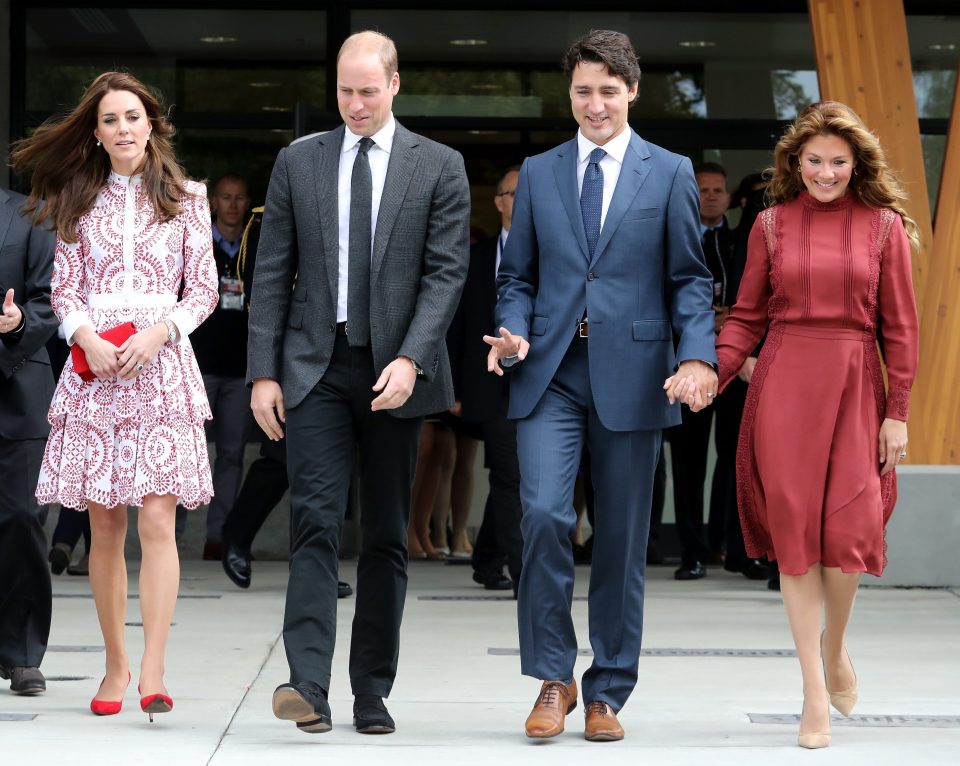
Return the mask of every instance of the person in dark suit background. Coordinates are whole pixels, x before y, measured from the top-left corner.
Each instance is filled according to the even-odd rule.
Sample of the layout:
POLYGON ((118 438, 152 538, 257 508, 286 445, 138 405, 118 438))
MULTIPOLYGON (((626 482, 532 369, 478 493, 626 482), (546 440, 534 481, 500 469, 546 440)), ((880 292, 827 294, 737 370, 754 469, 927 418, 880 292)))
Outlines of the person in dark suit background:
POLYGON ((39 507, 34 496, 49 427, 46 417, 55 386, 45 345, 59 325, 50 305, 50 286, 55 240, 52 232, 36 228, 20 211, 27 198, 0 188, 0 408, 0 534, 0 677, 11 680, 11 691, 20 694, 37 694, 46 690, 45 678, 39 668, 46 650, 51 621, 52 599, 50 573, 47 567, 47 543, 43 528, 47 506, 39 507))
POLYGON ((517 457, 516 424, 507 418, 508 394, 508 379, 485 374, 489 347, 481 338, 495 327, 494 312, 497 300, 496 277, 504 247, 510 231, 514 197, 519 177, 519 166, 508 169, 497 185, 494 201, 501 218, 501 228, 496 237, 480 241, 472 247, 470 264, 462 298, 448 335, 455 392, 459 407, 458 413, 465 422, 478 424, 484 442, 485 464, 489 471, 489 491, 473 553, 473 580, 490 590, 513 589, 516 596, 521 571, 522 553, 519 463, 517 457), (509 579, 503 575, 503 564, 508 566, 509 579))
POLYGON ((343 125, 314 139, 294 144, 279 153, 269 185, 255 271, 255 293, 251 304, 247 379, 253 386, 251 405, 257 422, 271 439, 286 438, 291 494, 292 548, 283 633, 291 680, 273 693, 273 714, 310 733, 332 729, 328 692, 335 637, 339 542, 355 451, 360 452, 361 547, 349 665, 355 728, 362 733, 391 733, 396 727, 384 704, 395 679, 399 650, 399 630, 406 591, 406 532, 417 446, 423 415, 449 409, 455 403, 445 336, 458 302, 469 258, 469 189, 461 155, 451 149, 409 132, 392 117, 392 101, 400 86, 395 45, 377 32, 361 32, 348 37, 337 56, 337 98, 343 125))
POLYGON ((596 518, 589 596, 590 641, 595 658, 581 680, 586 713, 584 736, 590 741, 617 740, 625 736, 616 716, 636 685, 641 644, 645 561, 654 473, 661 447, 661 430, 681 420, 675 397, 682 379, 687 403, 699 409, 713 399, 717 384, 710 280, 699 243, 698 196, 690 161, 645 141, 630 129, 626 116, 638 93, 640 70, 629 37, 617 32, 597 29, 573 44, 564 60, 572 111, 581 129, 573 140, 525 161, 518 182, 511 231, 498 276, 497 337, 489 337, 488 369, 502 374, 499 365, 512 366, 509 415, 517 420, 522 502, 523 565, 518 604, 522 673, 543 680, 539 696, 525 724, 528 737, 553 737, 564 730, 564 716, 576 707, 578 693, 573 669, 579 650, 570 609, 575 580, 570 537, 576 521, 571 495, 583 448, 589 448, 596 518), (676 368, 677 378, 665 397, 665 380, 676 368), (680 338, 676 354, 671 340, 675 332, 680 338))

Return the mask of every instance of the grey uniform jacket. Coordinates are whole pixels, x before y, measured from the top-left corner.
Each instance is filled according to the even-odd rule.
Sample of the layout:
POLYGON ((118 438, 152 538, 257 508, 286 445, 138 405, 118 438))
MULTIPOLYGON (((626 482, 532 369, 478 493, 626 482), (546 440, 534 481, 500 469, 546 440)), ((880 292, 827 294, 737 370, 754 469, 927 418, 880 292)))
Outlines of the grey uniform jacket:
MULTIPOLYGON (((447 147, 410 132, 397 123, 378 214, 371 261, 370 333, 376 375, 399 355, 411 358, 424 370, 406 404, 391 413, 401 417, 414 417, 448 409, 453 403, 453 388, 444 337, 459 300, 469 258, 469 188, 461 155, 447 147)), ((292 145, 280 151, 273 170, 267 194, 250 307, 247 382, 268 377, 281 383, 285 407, 297 407, 326 372, 334 348, 339 264, 338 203, 338 177, 344 125, 333 131, 292 145)))

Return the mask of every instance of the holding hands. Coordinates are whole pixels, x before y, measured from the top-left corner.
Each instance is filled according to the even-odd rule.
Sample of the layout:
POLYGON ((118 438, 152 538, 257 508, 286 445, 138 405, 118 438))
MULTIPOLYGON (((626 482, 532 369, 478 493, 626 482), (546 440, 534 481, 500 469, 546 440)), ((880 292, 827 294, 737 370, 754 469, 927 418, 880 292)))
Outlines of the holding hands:
POLYGON ((488 356, 487 365, 488 372, 492 372, 498 375, 503 376, 503 367, 509 367, 518 362, 524 360, 529 351, 530 346, 529 341, 519 335, 514 335, 502 326, 499 330, 500 337, 483 335, 484 342, 491 346, 488 356))
POLYGON ((718 384, 718 377, 712 366, 700 360, 687 360, 681 363, 676 373, 665 380, 663 388, 671 404, 679 401, 688 405, 693 412, 697 412, 712 404, 716 395, 718 384))

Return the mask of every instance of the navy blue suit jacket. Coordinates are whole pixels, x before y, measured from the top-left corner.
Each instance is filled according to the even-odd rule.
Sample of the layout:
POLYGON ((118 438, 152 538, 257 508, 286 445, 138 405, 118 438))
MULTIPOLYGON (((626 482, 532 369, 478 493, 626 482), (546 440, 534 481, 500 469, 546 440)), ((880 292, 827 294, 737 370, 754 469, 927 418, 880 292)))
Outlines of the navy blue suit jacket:
POLYGON ((648 143, 633 132, 593 258, 589 258, 579 201, 576 139, 523 162, 517 189, 511 229, 498 276, 497 324, 531 341, 529 355, 512 372, 509 417, 522 419, 531 413, 544 394, 574 336, 577 320, 587 312, 590 330, 589 347, 591 389, 600 420, 606 428, 616 431, 661 429, 680 423, 679 404, 670 406, 661 385, 680 361, 694 359, 716 364, 711 275, 705 265, 700 242, 699 197, 690 160, 648 143), (674 332, 680 339, 675 353, 673 341, 674 332))

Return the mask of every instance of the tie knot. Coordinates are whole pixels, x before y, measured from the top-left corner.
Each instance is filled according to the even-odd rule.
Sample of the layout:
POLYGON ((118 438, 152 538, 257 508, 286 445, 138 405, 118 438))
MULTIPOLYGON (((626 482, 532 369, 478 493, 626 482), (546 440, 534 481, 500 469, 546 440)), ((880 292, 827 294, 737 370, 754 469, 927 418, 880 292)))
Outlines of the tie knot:
POLYGON ((597 148, 592 150, 589 156, 589 164, 597 164, 606 156, 607 152, 601 148, 597 148))
POLYGON ((374 143, 371 138, 367 137, 362 137, 359 142, 358 147, 358 151, 362 153, 366 154, 374 143))

